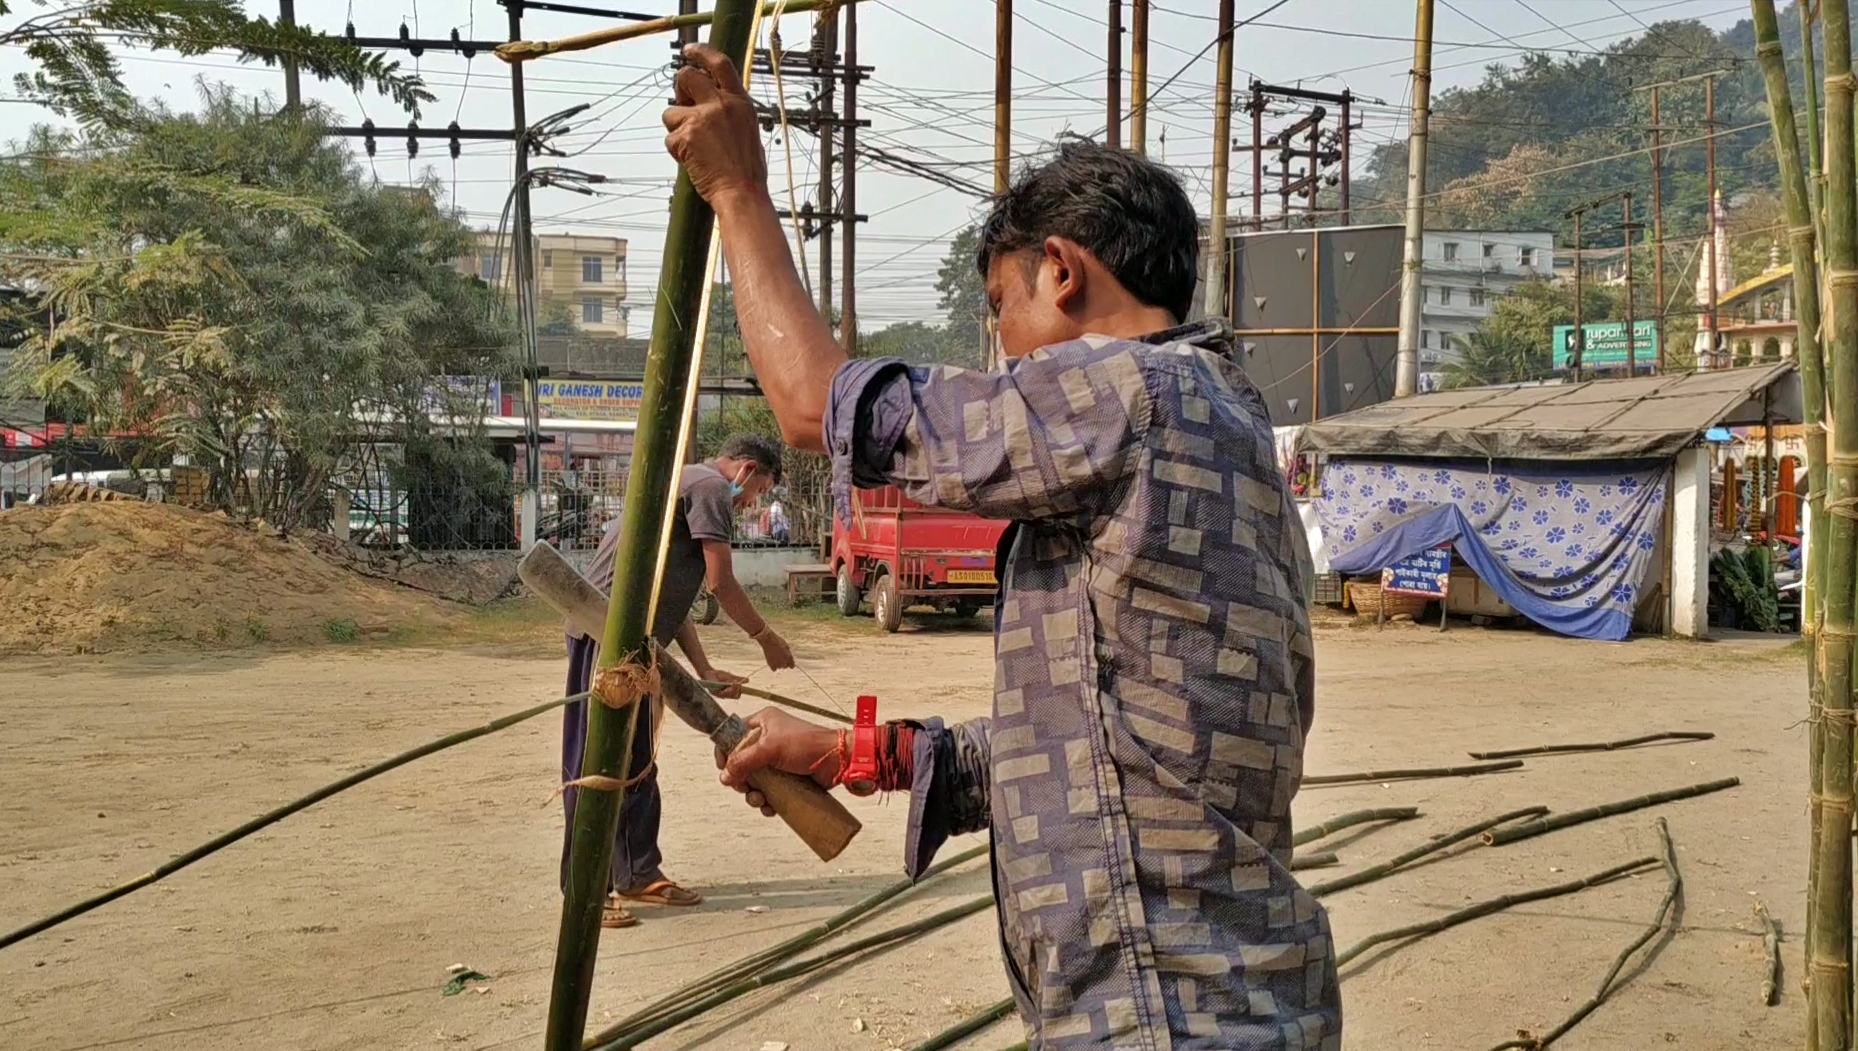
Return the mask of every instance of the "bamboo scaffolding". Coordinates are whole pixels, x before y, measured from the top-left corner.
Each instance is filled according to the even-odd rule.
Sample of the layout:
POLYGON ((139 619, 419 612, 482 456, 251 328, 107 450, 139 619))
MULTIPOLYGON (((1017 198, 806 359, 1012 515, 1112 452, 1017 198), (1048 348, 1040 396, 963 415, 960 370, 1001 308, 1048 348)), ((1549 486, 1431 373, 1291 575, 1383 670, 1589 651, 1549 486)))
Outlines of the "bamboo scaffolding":
POLYGON ((1472 759, 1491 760, 1525 756, 1535 756, 1620 750, 1662 741, 1708 741, 1716 736, 1710 732, 1660 732, 1614 741, 1583 744, 1551 745, 1467 753, 1472 759))
MULTIPOLYGON (((671 201, 630 471, 620 521, 611 590, 595 681, 632 681, 631 697, 606 698, 607 703, 589 704, 582 776, 602 776, 618 785, 610 790, 583 790, 575 811, 545 1036, 547 1051, 575 1051, 582 1046, 599 945, 602 913, 636 725, 649 699, 635 684, 653 682, 648 634, 653 611, 645 598, 654 593, 667 508, 672 499, 684 410, 702 298, 711 280, 708 264, 715 216, 680 165, 671 201)), ((716 0, 708 43, 746 68, 753 37, 751 19, 758 11, 756 0, 716 0)))
POLYGON ((1302 780, 1302 786, 1345 784, 1350 783, 1471 776, 1517 769, 1524 765, 1521 760, 1507 760, 1502 762, 1429 768, 1399 769, 1338 774, 1305 776, 1302 780))
MULTIPOLYGON (((837 914, 781 942, 736 961, 690 982, 608 1027, 600 1036, 607 1038, 657 1018, 691 1002, 800 954, 884 909, 898 896, 922 886, 957 866, 986 854, 990 848, 983 844, 937 863, 915 880, 903 879, 877 891, 837 914)), ((592 1047, 598 1038, 590 1038, 584 1046, 592 1047)))
POLYGON ((1395 807, 1362 810, 1343 814, 1297 831, 1292 837, 1293 846, 1301 846, 1329 836, 1348 828, 1362 824, 1384 821, 1404 821, 1421 816, 1417 807, 1395 807))
POLYGON ((909 1051, 941 1051, 958 1043, 965 1038, 988 1028, 1014 1011, 1016 1003, 1011 997, 998 1002, 957 1024, 912 1047, 909 1051))
POLYGON ((1780 989, 1781 958, 1780 953, 1781 932, 1779 926, 1762 902, 1757 900, 1753 907, 1757 920, 1761 924, 1765 962, 1763 980, 1761 986, 1761 1001, 1764 1006, 1774 1006, 1778 1001, 1780 989))
POLYGON ((1315 897, 1331 894, 1383 878, 1421 858, 1437 853, 1466 840, 1475 838, 1487 831, 1520 819, 1539 817, 1548 813, 1548 808, 1543 806, 1531 806, 1483 820, 1456 831, 1434 839, 1425 844, 1358 872, 1320 883, 1308 888, 1308 893, 1315 897))
POLYGON ((1523 824, 1505 828, 1496 828, 1482 834, 1481 841, 1490 846, 1504 845, 1591 821, 1598 820, 1669 802, 1677 801, 1715 792, 1740 785, 1739 778, 1732 777, 1681 788, 1652 793, 1629 799, 1553 815, 1523 824))
POLYGON ((1667 889, 1651 924, 1618 955, 1602 980, 1595 994, 1552 1030, 1540 1037, 1523 1037, 1498 1044, 1490 1051, 1507 1051, 1518 1048, 1539 1051, 1557 1040, 1600 1006, 1614 990, 1614 982, 1632 956, 1661 932, 1681 897, 1683 884, 1666 822, 1662 817, 1657 819, 1655 825, 1661 840, 1661 859, 1667 874, 1667 889))
POLYGON ((1858 229, 1858 190, 1855 174, 1850 12, 1847 0, 1820 0, 1825 59, 1825 289, 1823 346, 1830 382, 1828 418, 1831 422, 1823 522, 1815 521, 1812 533, 1825 533, 1824 574, 1820 579, 1821 621, 1817 631, 1821 706, 1812 716, 1820 731, 1820 778, 1814 797, 1820 805, 1820 829, 1808 890, 1812 913, 1807 955, 1811 1025, 1820 1051, 1849 1051, 1851 1038, 1852 850, 1849 833, 1852 818, 1854 586, 1858 584, 1858 229))
POLYGON ((764 987, 808 974, 871 949, 883 947, 942 927, 995 905, 993 894, 987 894, 905 925, 878 933, 848 944, 822 956, 794 962, 739 981, 717 990, 698 1001, 639 1026, 620 1032, 605 1030, 588 1041, 588 1051, 624 1051, 732 1000, 764 987))
POLYGON ((1575 893, 1659 864, 1658 857, 1649 856, 1616 866, 1577 880, 1502 896, 1475 904, 1434 919, 1370 935, 1338 955, 1334 963, 1340 968, 1370 949, 1389 942, 1400 941, 1431 935, 1517 905, 1575 893))
POLYGON ((584 693, 545 702, 493 720, 478 727, 460 731, 406 751, 330 783, 255 818, 172 859, 152 871, 0 936, 0 949, 25 940, 161 880, 261 830, 330 797, 425 756, 479 738, 589 697, 584 693))

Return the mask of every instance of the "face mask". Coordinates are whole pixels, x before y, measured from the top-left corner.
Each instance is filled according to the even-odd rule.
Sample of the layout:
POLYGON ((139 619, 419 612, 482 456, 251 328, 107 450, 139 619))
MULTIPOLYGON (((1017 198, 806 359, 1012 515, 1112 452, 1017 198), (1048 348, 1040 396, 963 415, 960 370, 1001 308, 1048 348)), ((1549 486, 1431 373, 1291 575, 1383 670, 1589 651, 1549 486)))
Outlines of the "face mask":
POLYGON ((741 496, 745 490, 742 482, 752 471, 752 469, 743 471, 736 479, 731 479, 730 486, 731 494, 732 498, 741 496))

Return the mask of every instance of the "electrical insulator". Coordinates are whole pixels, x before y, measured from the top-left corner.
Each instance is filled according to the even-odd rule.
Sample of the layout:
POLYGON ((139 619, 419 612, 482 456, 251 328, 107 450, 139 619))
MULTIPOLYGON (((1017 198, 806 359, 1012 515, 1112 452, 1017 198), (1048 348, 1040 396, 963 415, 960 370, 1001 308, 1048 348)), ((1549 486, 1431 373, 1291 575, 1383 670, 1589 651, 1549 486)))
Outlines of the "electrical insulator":
POLYGON ((353 41, 356 36, 355 27, 352 21, 346 24, 345 36, 348 40, 353 41))
MULTIPOLYGON (((450 37, 451 41, 455 47, 462 43, 460 34, 457 28, 453 27, 450 33, 450 37)), ((476 49, 471 47, 457 47, 461 54, 468 60, 474 57, 476 49)))
POLYGON ((418 155, 418 140, 416 135, 410 133, 418 131, 416 122, 409 122, 408 126, 409 134, 407 141, 408 153, 409 158, 416 158, 418 155))
MULTIPOLYGON (((403 22, 399 28, 399 37, 403 44, 407 44, 411 39, 409 30, 407 25, 403 22)), ((423 48, 408 45, 407 49, 415 58, 420 57, 423 53, 423 48)))
POLYGON ((448 130, 451 134, 449 140, 449 151, 451 159, 456 160, 461 156, 460 125, 455 121, 448 125, 448 130))
POLYGON ((363 121, 362 127, 364 131, 364 148, 367 155, 372 159, 376 154, 376 141, 374 135, 375 126, 370 117, 363 121))

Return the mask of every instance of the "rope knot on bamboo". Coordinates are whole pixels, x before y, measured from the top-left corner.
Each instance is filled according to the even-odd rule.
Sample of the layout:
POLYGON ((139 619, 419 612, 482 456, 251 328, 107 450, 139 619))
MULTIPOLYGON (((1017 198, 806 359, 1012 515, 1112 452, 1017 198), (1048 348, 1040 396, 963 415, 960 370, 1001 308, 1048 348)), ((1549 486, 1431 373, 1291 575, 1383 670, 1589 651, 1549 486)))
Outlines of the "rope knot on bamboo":
POLYGON ((644 697, 655 696, 660 692, 661 680, 655 652, 648 654, 647 663, 641 664, 630 658, 599 669, 594 680, 593 693, 607 707, 616 709, 630 707, 644 697))
POLYGON ((1827 501, 1825 505, 1825 510, 1832 514, 1850 519, 1858 519, 1858 498, 1848 497, 1827 501))

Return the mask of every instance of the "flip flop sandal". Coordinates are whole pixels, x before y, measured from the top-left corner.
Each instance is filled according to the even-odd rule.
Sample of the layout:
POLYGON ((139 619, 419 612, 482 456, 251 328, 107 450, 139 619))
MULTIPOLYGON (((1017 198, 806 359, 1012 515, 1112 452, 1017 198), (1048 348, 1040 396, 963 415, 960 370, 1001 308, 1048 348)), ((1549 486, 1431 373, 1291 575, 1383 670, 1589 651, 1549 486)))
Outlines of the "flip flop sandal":
POLYGON ((658 879, 637 892, 619 892, 618 896, 628 901, 683 907, 699 905, 703 900, 702 896, 696 892, 686 889, 667 879, 658 879))
POLYGON ((602 929, 620 929, 636 926, 639 922, 636 916, 610 896, 602 910, 601 925, 602 929))

